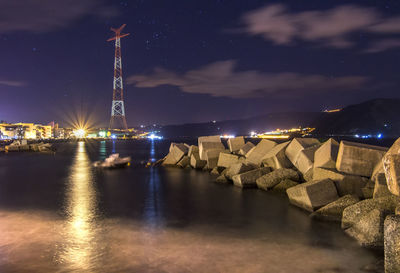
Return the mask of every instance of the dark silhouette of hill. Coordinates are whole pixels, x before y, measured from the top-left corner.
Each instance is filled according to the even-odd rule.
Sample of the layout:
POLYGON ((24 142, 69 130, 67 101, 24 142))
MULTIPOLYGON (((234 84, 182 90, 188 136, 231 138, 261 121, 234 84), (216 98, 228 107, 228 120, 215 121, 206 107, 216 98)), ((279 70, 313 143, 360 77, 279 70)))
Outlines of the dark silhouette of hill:
POLYGON ((189 137, 194 137, 202 135, 230 134, 237 135, 249 135, 251 131, 262 132, 273 130, 277 128, 290 128, 302 126, 304 127, 312 123, 322 113, 316 112, 289 112, 285 113, 273 113, 261 116, 254 117, 241 120, 231 120, 211 122, 201 123, 195 123, 179 125, 168 125, 162 127, 161 132, 164 137, 171 138, 180 136, 189 137))
POLYGON ((297 112, 275 113, 239 120, 231 120, 201 123, 195 123, 179 125, 169 125, 162 127, 161 132, 163 136, 168 138, 181 137, 196 137, 202 135, 230 134, 237 135, 249 135, 251 131, 255 131, 259 133, 272 130, 279 128, 283 129, 299 127, 312 127, 317 129, 313 132, 317 135, 353 135, 357 134, 364 135, 374 135, 381 134, 386 137, 396 137, 400 136, 400 99, 374 99, 362 103, 348 106, 337 112, 330 113, 322 112, 297 112))
POLYGON ((328 113, 324 113, 312 123, 312 126, 316 128, 315 133, 322 135, 332 134, 341 135, 356 135, 354 134, 366 135, 370 134, 372 135, 383 134, 383 136, 392 137, 396 137, 400 135, 400 99, 374 99, 358 104, 345 107, 340 112, 328 113))

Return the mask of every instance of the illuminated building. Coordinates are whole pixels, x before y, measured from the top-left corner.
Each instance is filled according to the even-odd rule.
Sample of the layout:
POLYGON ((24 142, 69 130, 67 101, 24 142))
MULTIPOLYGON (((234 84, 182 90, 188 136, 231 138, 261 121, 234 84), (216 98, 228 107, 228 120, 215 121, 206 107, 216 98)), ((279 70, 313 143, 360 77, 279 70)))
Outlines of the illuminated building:
POLYGON ((21 133, 21 126, 10 124, 9 124, 4 123, 0 124, 0 129, 2 136, 3 139, 15 139, 22 138, 21 133))
POLYGON ((49 125, 36 125, 36 134, 37 138, 42 139, 48 139, 52 138, 52 127, 49 125))
POLYGON ((52 131, 52 127, 49 125, 43 125, 31 123, 20 123, 10 124, 2 123, 0 125, 0 129, 3 139, 49 139, 53 137, 52 131))
POLYGON ((36 139, 37 137, 37 128, 35 124, 33 123, 17 123, 14 125, 18 125, 22 127, 22 131, 23 133, 22 138, 25 139, 36 139))

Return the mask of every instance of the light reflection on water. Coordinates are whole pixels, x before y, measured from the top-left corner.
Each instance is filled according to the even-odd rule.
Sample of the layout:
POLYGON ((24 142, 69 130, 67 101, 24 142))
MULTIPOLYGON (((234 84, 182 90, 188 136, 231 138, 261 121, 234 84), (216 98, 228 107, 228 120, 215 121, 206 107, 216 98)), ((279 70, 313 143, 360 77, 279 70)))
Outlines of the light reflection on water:
MULTIPOLYGON (((310 220, 304 212, 288 205, 286 199, 256 190, 243 191, 236 188, 213 184, 208 173, 170 168, 146 168, 137 164, 122 170, 93 171, 89 157, 96 161, 102 152, 107 154, 106 143, 64 143, 68 153, 50 157, 45 155, 29 154, 25 156, 7 157, 5 174, 0 174, 0 272, 169 272, 214 272, 329 273, 366 273, 360 268, 375 261, 376 256, 358 246, 337 227, 327 223, 323 229, 321 224, 310 220), (52 198, 54 205, 36 206, 43 200, 52 198), (42 175, 39 179, 32 179, 39 170, 42 175), (64 205, 60 206, 59 200, 64 200, 64 205), (19 171, 24 165, 24 172, 19 171)), ((160 157, 168 150, 169 145, 160 153, 160 142, 142 144, 113 141, 115 151, 136 157, 137 161, 160 157)))
POLYGON ((99 150, 99 160, 105 160, 107 156, 106 141, 102 140, 104 141, 100 141, 99 150))
MULTIPOLYGON (((150 227, 154 227, 160 224, 162 220, 162 215, 161 204, 162 202, 160 192, 159 193, 160 181, 159 174, 156 168, 152 166, 149 171, 150 172, 148 182, 148 189, 147 194, 145 199, 144 216, 145 220, 150 227)), ((151 144, 149 156, 150 160, 154 162, 155 153, 154 140, 151 140, 151 144)))
POLYGON ((90 269, 96 261, 97 252, 98 230, 96 223, 98 219, 96 189, 95 191, 91 163, 87 154, 84 142, 79 142, 76 151, 75 157, 71 167, 67 185, 66 196, 66 212, 67 218, 64 227, 62 236, 64 242, 61 246, 60 252, 58 256, 59 262, 65 264, 72 269, 77 269, 85 271, 90 269))

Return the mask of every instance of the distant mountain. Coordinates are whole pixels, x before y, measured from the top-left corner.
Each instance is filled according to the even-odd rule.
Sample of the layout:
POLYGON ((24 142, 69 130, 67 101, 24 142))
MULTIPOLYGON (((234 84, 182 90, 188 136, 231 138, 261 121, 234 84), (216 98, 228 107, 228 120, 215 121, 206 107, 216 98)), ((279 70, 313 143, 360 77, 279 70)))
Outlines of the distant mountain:
POLYGON ((179 125, 174 125, 162 126, 161 131, 162 135, 167 138, 182 137, 196 137, 202 135, 230 134, 235 135, 249 135, 250 131, 263 132, 273 130, 280 128, 282 129, 300 127, 298 126, 317 128, 314 132, 317 135, 353 135, 357 134, 364 135, 374 135, 381 134, 388 137, 396 137, 400 136, 400 99, 375 99, 359 104, 347 106, 340 111, 331 113, 321 112, 297 112, 275 113, 239 120, 232 120, 201 123, 195 123, 179 125))
POLYGON ((275 113, 239 120, 232 120, 201 123, 195 123, 179 125, 170 125, 162 127, 161 132, 164 137, 171 138, 180 136, 191 137, 196 137, 202 135, 230 134, 237 135, 249 135, 250 131, 263 132, 279 128, 290 128, 302 126, 305 127, 309 125, 322 114, 318 112, 289 112, 287 113, 275 113))
POLYGON ((374 135, 381 134, 388 137, 396 137, 400 136, 400 99, 375 99, 362 103, 348 106, 344 108, 339 112, 329 113, 323 113, 312 123, 312 127, 316 128, 315 133, 323 135, 332 134, 353 135, 357 134, 362 135, 374 135))

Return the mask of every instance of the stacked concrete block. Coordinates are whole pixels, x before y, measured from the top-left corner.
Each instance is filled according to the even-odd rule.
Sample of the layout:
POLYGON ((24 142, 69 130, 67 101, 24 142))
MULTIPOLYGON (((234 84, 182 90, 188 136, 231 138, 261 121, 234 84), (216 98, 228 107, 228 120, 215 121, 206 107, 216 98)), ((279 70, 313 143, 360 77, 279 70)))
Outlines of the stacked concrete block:
POLYGON ((384 222, 384 237, 385 273, 396 273, 400 272, 400 215, 391 215, 387 216, 384 222))
POLYGON ((218 168, 219 167, 215 167, 211 170, 210 174, 214 175, 218 175, 219 177, 220 174, 218 168))
POLYGON ((205 160, 207 160, 207 154, 206 156, 207 151, 211 150, 215 150, 224 151, 225 149, 224 145, 220 142, 203 142, 199 145, 199 149, 200 159, 205 160))
POLYGON ((372 176, 375 166, 381 161, 388 149, 384 147, 370 145, 346 141, 341 141, 339 148, 338 155, 336 163, 336 169, 341 172, 368 177, 372 176))
POLYGON ((290 142, 285 142, 280 144, 279 144, 274 147, 262 158, 262 162, 264 166, 266 166, 270 167, 274 169, 289 168, 293 166, 292 164, 286 156, 285 151, 290 142))
POLYGON ((320 143, 317 139, 313 138, 294 138, 287 147, 285 151, 287 158, 291 161, 294 166, 300 153, 303 149, 318 145, 320 145, 320 143))
POLYGON ((394 214, 395 210, 399 203, 400 199, 394 195, 388 196, 372 199, 366 199, 344 209, 343 214, 342 221, 341 225, 344 230, 351 227, 359 221, 363 215, 365 215, 372 211, 373 209, 377 209, 381 211, 387 211, 394 214))
POLYGON ((303 175, 307 174, 310 171, 312 171, 314 164, 314 155, 316 151, 319 147, 319 145, 315 145, 301 150, 298 155, 294 165, 303 175))
POLYGON ((209 170, 214 169, 212 168, 217 167, 218 159, 219 159, 220 153, 229 153, 224 149, 225 150, 215 149, 208 149, 210 150, 206 150, 206 162, 207 160, 206 168, 209 170))
POLYGON ((246 144, 245 144, 240 148, 239 153, 241 155, 245 156, 249 153, 248 152, 252 150, 255 146, 254 144, 250 142, 246 142, 246 144))
POLYGON ((229 138, 227 142, 228 146, 229 149, 231 153, 235 153, 239 152, 239 151, 245 144, 244 137, 242 136, 238 136, 240 137, 230 138, 229 138))
POLYGON ((282 181, 286 179, 295 180, 293 181, 298 181, 300 177, 299 176, 298 172, 292 169, 286 169, 280 168, 282 169, 275 170, 258 178, 256 181, 258 188, 265 190, 271 189, 277 185, 282 181))
POLYGON ((225 184, 230 183, 226 177, 224 177, 226 176, 222 174, 216 178, 215 182, 218 183, 225 184))
POLYGON ((359 198, 357 196, 353 195, 346 195, 342 197, 341 197, 335 201, 331 203, 330 203, 311 214, 310 217, 318 219, 333 221, 339 222, 341 221, 344 209, 359 202, 359 198))
POLYGON ((203 169, 207 163, 207 161, 203 160, 200 159, 199 153, 192 153, 191 157, 190 158, 190 164, 192 168, 199 169, 203 169))
POLYGON ((324 206, 338 199, 339 197, 335 186, 333 181, 329 179, 319 180, 307 182, 288 189, 287 194, 289 198, 291 204, 295 205, 304 209, 311 212, 324 206))
POLYGON ((188 150, 187 146, 184 145, 184 144, 173 143, 170 147, 170 151, 168 155, 166 157, 163 163, 163 165, 175 165, 181 160, 183 156, 187 154, 188 150))
POLYGON ((181 160, 177 163, 177 166, 183 168, 188 167, 186 166, 190 165, 190 157, 188 156, 183 156, 181 160))
POLYGON ((384 241, 384 221, 389 212, 383 210, 377 209, 373 209, 365 214, 361 215, 360 219, 351 227, 345 230, 346 233, 358 241, 361 246, 375 248, 379 247, 383 247, 384 241))
POLYGON ((233 176, 239 174, 252 170, 255 168, 254 166, 243 162, 240 162, 238 163, 233 164, 228 168, 226 170, 225 176, 229 179, 232 179, 233 176))
MULTIPOLYGON (((205 152, 202 144, 206 142, 208 143, 212 142, 213 143, 221 143, 221 139, 219 135, 216 135, 212 136, 203 136, 198 138, 198 143, 200 158, 203 160, 205 160, 205 152)), ((209 146, 211 146, 210 144, 209 146)))
POLYGON ((362 188, 363 198, 366 199, 373 198, 373 195, 375 184, 372 180, 369 180, 366 185, 366 186, 362 188))
POLYGON ((246 188, 255 187, 257 186, 256 181, 258 178, 270 172, 272 170, 268 167, 263 167, 261 168, 255 169, 250 171, 235 175, 232 178, 234 185, 239 187, 246 188))
POLYGON ((191 154, 198 153, 199 155, 199 150, 198 146, 194 145, 191 145, 188 150, 188 156, 190 157, 193 155, 191 154))
POLYGON ((222 167, 227 168, 231 166, 231 165, 239 162, 239 157, 240 156, 227 153, 221 152, 219 155, 218 161, 217 164, 218 167, 222 167))
POLYGON ((315 180, 330 179, 334 182, 336 187, 338 191, 339 196, 342 196, 350 194, 354 194, 361 198, 364 197, 363 189, 369 181, 367 178, 359 176, 342 173, 332 169, 320 168, 313 168, 313 179, 315 180))
POLYGON ((291 188, 292 187, 297 186, 299 183, 290 179, 284 179, 278 184, 272 188, 273 191, 282 193, 286 193, 287 189, 291 188))
POLYGON ((321 145, 316 151, 314 157, 314 167, 328 168, 335 169, 336 165, 336 161, 339 148, 339 143, 332 138, 330 138, 330 139, 321 145))
POLYGON ((388 189, 389 189, 391 193, 395 195, 400 196, 400 138, 396 140, 396 141, 385 155, 382 161, 385 175, 387 182, 388 189))
POLYGON ((276 142, 264 139, 263 139, 254 147, 246 154, 246 158, 249 163, 256 164, 254 165, 260 166, 263 158, 270 150, 277 145, 276 142))
POLYGON ((204 136, 198 137, 198 145, 200 148, 200 144, 203 142, 221 142, 221 139, 219 135, 216 135, 212 136, 204 136))
POLYGON ((386 177, 384 173, 378 173, 374 178, 375 181, 374 184, 373 198, 377 198, 387 196, 392 194, 388 189, 386 177))
POLYGON ((177 144, 179 143, 172 142, 170 143, 169 152, 171 152, 173 148, 176 144, 177 144))

